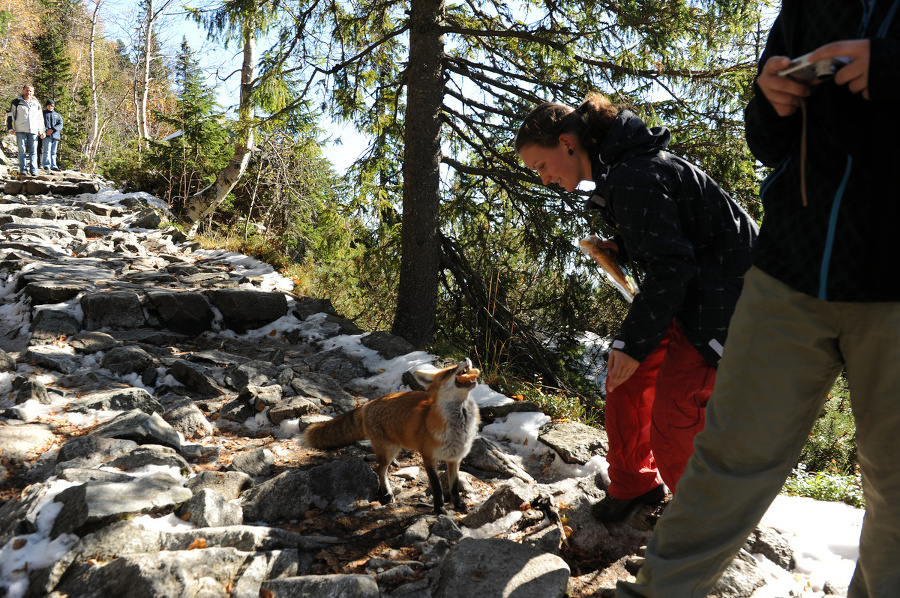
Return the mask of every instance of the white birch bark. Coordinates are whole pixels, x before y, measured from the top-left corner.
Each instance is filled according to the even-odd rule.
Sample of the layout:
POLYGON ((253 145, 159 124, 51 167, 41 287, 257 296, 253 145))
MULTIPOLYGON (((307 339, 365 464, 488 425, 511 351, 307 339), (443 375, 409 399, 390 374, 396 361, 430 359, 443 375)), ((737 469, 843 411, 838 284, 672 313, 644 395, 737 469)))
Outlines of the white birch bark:
POLYGON ((101 0, 96 0, 95 8, 92 15, 91 20, 89 52, 90 76, 91 101, 92 111, 92 122, 87 150, 88 158, 92 163, 97 155, 99 145, 99 103, 97 93, 97 88, 95 66, 95 36, 99 10, 101 4, 101 0))
POLYGON ((216 209, 232 190, 245 171, 251 157, 255 141, 254 110, 250 102, 256 59, 256 27, 255 16, 244 16, 242 35, 244 45, 241 75, 239 114, 240 129, 236 138, 234 154, 228 165, 219 173, 215 182, 192 196, 187 202, 180 222, 187 228, 190 236, 195 235, 203 220, 216 209))

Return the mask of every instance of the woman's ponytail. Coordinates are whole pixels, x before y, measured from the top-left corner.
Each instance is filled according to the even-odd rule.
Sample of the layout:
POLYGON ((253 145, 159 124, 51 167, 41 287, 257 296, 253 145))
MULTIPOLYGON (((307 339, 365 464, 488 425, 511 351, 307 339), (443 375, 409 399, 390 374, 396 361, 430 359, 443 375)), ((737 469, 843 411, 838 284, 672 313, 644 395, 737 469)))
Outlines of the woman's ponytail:
POLYGON ((571 134, 577 137, 584 148, 592 155, 599 152, 599 148, 619 110, 602 94, 594 92, 587 96, 577 110, 562 104, 550 102, 541 104, 528 114, 520 127, 515 140, 515 149, 518 154, 523 147, 533 144, 544 147, 557 147, 561 134, 571 134))

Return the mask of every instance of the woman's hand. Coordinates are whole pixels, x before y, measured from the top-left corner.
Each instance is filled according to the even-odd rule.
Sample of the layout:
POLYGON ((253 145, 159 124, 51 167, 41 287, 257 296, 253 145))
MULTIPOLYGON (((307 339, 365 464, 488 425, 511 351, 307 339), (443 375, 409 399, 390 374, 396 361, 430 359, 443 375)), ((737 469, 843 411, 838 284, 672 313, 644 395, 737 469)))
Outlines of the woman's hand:
POLYGON ((853 93, 861 94, 864 99, 870 99, 868 92, 868 76, 870 60, 870 42, 867 38, 857 40, 846 40, 829 43, 815 50, 810 56, 810 61, 816 61, 839 57, 849 59, 850 63, 840 69, 835 73, 834 82, 839 85, 847 85, 849 90, 853 93))
POLYGON ((756 80, 757 84, 778 115, 784 117, 793 114, 800 105, 801 99, 807 97, 811 92, 811 84, 799 82, 789 77, 779 76, 777 71, 789 67, 791 59, 785 56, 773 56, 767 60, 756 80))
POLYGON ((608 361, 607 368, 606 388, 607 394, 631 377, 641 363, 620 350, 612 350, 608 361))

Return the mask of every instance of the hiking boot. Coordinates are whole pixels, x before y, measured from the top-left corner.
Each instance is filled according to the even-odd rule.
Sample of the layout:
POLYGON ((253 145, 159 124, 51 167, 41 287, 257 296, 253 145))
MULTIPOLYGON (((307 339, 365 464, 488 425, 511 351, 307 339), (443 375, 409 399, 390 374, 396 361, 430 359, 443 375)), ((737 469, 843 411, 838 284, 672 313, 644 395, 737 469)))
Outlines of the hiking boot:
POLYGON ((594 505, 591 510, 592 516, 600 522, 611 522, 623 520, 633 508, 641 505, 657 503, 666 498, 666 491, 664 485, 660 485, 644 494, 631 499, 616 499, 607 493, 606 497, 594 505))

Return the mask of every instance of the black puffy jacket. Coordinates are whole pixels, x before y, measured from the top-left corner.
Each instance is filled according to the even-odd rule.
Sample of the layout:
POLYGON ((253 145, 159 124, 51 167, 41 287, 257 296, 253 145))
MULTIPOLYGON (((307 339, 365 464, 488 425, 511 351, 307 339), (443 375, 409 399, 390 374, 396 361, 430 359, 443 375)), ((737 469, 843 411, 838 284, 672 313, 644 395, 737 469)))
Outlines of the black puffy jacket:
POLYGON ((45 109, 43 112, 44 122, 46 130, 53 129, 53 133, 47 136, 54 139, 61 139, 61 131, 63 127, 63 120, 60 114, 54 110, 52 111, 45 109))
POLYGON ((900 0, 881 0, 867 3, 856 0, 785 0, 771 31, 759 68, 772 56, 798 57, 833 41, 862 38, 872 40, 867 100, 830 81, 816 85, 807 100, 806 177, 808 205, 804 208, 801 196, 801 165, 802 111, 780 118, 759 89, 745 110, 746 136, 751 151, 763 164, 775 168, 760 188, 765 214, 753 260, 762 270, 803 293, 825 300, 860 302, 900 300, 900 272, 897 228, 900 223, 900 186, 895 178, 900 170, 900 148, 890 127, 900 105, 900 0))
POLYGON ((617 229, 617 239, 623 246, 620 255, 638 263, 645 272, 641 288, 619 330, 614 346, 641 362, 661 341, 674 317, 680 323, 687 337, 710 364, 716 365, 725 341, 728 325, 743 285, 743 276, 750 265, 751 249, 757 234, 756 223, 702 170, 665 150, 671 137, 667 128, 650 129, 630 111, 621 111, 601 145, 599 156, 593 156, 593 178, 597 188, 588 205, 598 206, 607 221, 617 229))

